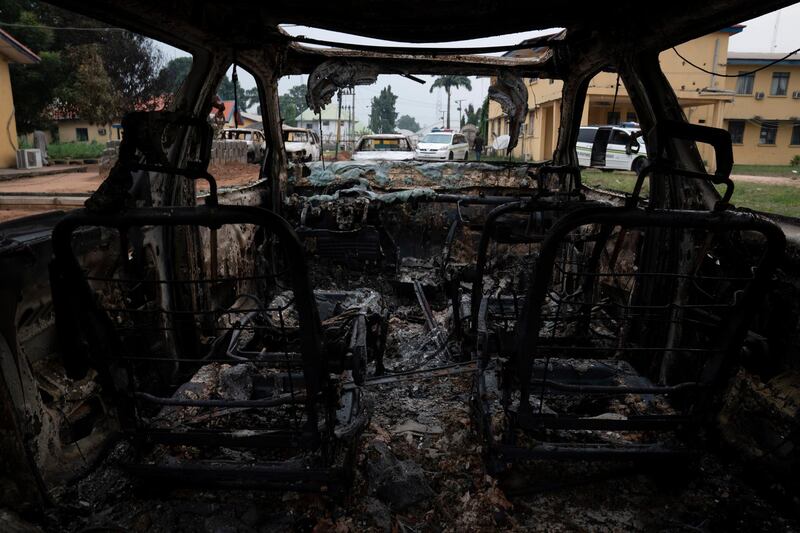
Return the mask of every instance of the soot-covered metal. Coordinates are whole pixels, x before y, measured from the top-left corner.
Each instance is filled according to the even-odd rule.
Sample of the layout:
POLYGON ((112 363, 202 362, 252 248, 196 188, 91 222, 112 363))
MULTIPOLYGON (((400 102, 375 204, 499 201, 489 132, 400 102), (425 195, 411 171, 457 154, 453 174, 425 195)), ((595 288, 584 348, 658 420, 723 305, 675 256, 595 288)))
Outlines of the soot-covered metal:
POLYGON ((84 209, 0 225, 0 259, 7 274, 0 283, 0 527, 21 530, 245 531, 682 530, 791 530, 797 528, 799 375, 797 247, 772 219, 736 207, 730 137, 717 129, 688 126, 658 64, 657 53, 666 46, 782 5, 711 1, 689 18, 679 5, 657 4, 636 33, 620 45, 617 8, 513 7, 469 1, 474 17, 429 6, 430 20, 410 20, 409 11, 356 1, 340 6, 250 5, 250 17, 213 2, 54 2, 183 47, 195 56, 192 70, 171 111, 128 114, 118 163, 84 209), (339 88, 372 82, 379 73, 487 75, 516 135, 528 109, 523 76, 564 79, 560 127, 554 158, 537 162, 286 162, 277 97, 278 78, 308 72, 310 106, 325 106, 339 88), (621 197, 583 186, 574 147, 588 80, 603 68, 619 71, 641 119, 650 157, 633 194, 621 197), (209 168, 210 129, 205 120, 216 85, 234 59, 258 80, 267 148, 257 184, 221 193, 209 168), (277 22, 303 23, 369 35, 423 42, 485 35, 494 19, 493 33, 552 26, 566 30, 523 44, 538 51, 530 58, 486 56, 451 50, 365 47, 311 48, 282 32, 277 22), (716 173, 707 174, 694 143, 713 144, 716 173), (208 182, 209 194, 197 206, 196 180, 208 182))

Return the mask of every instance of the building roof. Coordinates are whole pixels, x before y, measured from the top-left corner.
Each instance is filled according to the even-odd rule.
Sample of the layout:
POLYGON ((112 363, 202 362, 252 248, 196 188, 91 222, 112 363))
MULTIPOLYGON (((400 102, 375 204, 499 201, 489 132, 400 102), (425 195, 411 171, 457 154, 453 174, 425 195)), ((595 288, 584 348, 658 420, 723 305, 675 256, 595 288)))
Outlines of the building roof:
MULTIPOLYGON (((327 107, 321 110, 322 121, 338 120, 338 107, 333 105, 328 105, 327 107)), ((316 114, 310 109, 308 108, 295 118, 296 121, 318 121, 320 116, 316 114)), ((349 114, 343 111, 341 117, 342 122, 349 122, 349 114)))
POLYGON ((5 31, 0 28, 0 54, 6 56, 11 63, 28 64, 39 63, 40 57, 5 31))
POLYGON ((258 114, 254 113, 244 112, 246 111, 240 111, 240 116, 244 119, 250 120, 256 122, 262 122, 262 116, 258 114))
MULTIPOLYGON (((746 52, 729 52, 727 65, 764 65, 783 58, 786 54, 782 53, 746 52)), ((800 54, 794 54, 779 63, 781 65, 800 65, 800 54)))

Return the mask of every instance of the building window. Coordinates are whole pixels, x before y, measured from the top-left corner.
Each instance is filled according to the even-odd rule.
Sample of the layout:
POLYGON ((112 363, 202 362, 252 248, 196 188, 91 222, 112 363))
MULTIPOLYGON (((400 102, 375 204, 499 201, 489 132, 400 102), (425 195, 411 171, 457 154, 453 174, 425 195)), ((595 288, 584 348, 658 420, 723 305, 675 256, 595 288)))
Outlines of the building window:
POLYGON ((772 76, 772 81, 771 86, 770 95, 777 96, 783 96, 787 95, 789 76, 789 72, 775 72, 772 76))
POLYGON ((740 71, 737 79, 736 90, 736 94, 743 95, 748 95, 752 94, 753 90, 754 81, 755 75, 754 73, 745 73, 740 71))
POLYGON ((763 145, 775 145, 776 141, 777 132, 778 126, 778 122, 763 122, 761 128, 760 134, 759 143, 763 145))
POLYGON ((626 113, 626 121, 629 122, 638 122, 638 120, 636 112, 630 111, 626 113))
POLYGON ((790 144, 793 145, 800 145, 800 123, 795 123, 793 126, 790 144))
POLYGON ((323 121, 323 126, 329 126, 329 121, 325 120, 327 121, 323 121))
POLYGON ((76 128, 76 141, 81 142, 87 142, 88 140, 88 128, 76 128))
POLYGON ((614 111, 616 112, 608 112, 607 115, 607 124, 611 125, 615 125, 620 123, 620 112, 614 111))
POLYGON ((733 144, 743 144, 744 131, 745 127, 745 122, 742 120, 730 120, 728 123, 728 130, 731 136, 731 140, 733 144))

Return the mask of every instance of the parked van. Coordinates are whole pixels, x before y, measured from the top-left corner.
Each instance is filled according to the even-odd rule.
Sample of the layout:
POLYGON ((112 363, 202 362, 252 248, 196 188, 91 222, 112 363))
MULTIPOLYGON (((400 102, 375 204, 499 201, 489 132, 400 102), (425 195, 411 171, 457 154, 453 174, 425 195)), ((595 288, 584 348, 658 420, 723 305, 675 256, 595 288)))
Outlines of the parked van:
POLYGON ((423 137, 418 144, 415 153, 415 158, 419 160, 432 160, 436 161, 451 160, 460 160, 467 161, 469 153, 469 144, 466 139, 465 135, 452 132, 452 130, 435 130, 423 137))
POLYGON ((284 145, 289 162, 301 161, 305 162, 310 161, 316 161, 320 159, 321 142, 317 132, 307 129, 288 126, 284 124, 282 126, 284 145))
POLYGON ((641 131, 637 128, 633 128, 614 126, 589 126, 580 128, 578 139, 576 146, 579 164, 584 167, 591 167, 606 170, 631 170, 638 173, 647 158, 646 147, 641 137, 641 131))

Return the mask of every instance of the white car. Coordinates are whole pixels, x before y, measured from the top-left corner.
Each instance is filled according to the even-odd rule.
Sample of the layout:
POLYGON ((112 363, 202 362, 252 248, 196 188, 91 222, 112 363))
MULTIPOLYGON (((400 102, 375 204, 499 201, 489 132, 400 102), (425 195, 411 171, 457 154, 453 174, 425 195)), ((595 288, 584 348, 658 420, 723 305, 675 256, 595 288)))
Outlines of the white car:
POLYGON ((360 138, 352 155, 352 160, 362 161, 381 160, 399 161, 404 160, 414 160, 415 153, 408 138, 401 134, 377 134, 375 135, 367 135, 360 138))
POLYGON ((439 161, 454 160, 468 160, 469 152, 469 145, 466 137, 462 134, 449 131, 436 131, 427 134, 419 141, 415 153, 415 158, 419 160, 439 161))
POLYGON ((590 126, 580 128, 578 139, 576 146, 579 164, 584 167, 592 167, 607 170, 631 170, 638 173, 642 166, 646 162, 647 152, 643 140, 639 139, 641 133, 638 128, 613 126, 590 126))
POLYGON ((303 162, 320 160, 320 148, 321 144, 318 134, 314 131, 309 129, 292 127, 283 124, 283 134, 284 146, 289 162, 303 161, 303 162))
POLYGON ((261 161, 266 151, 266 141, 263 132, 259 130, 244 128, 231 128, 222 130, 221 135, 222 139, 226 140, 245 141, 247 144, 247 161, 250 163, 256 163, 261 161))

